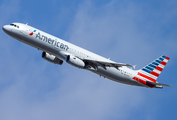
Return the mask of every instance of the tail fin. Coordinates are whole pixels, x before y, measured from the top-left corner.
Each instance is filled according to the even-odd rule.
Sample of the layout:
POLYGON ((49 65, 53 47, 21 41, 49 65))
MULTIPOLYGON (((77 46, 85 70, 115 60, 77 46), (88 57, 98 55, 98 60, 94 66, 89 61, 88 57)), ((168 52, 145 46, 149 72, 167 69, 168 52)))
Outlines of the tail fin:
POLYGON ((139 78, 147 81, 156 83, 156 81, 162 71, 169 60, 170 58, 163 55, 163 56, 160 57, 156 59, 156 60, 152 62, 148 65, 147 65, 141 69, 139 70, 138 71, 137 75, 139 78))

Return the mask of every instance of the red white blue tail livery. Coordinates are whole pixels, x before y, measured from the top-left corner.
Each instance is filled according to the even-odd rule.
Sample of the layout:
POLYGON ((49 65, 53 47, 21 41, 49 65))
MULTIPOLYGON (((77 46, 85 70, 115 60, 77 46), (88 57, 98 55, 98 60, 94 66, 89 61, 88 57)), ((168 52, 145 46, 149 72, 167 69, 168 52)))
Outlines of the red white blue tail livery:
POLYGON ((159 58, 152 62, 148 65, 137 71, 137 76, 133 77, 133 79, 138 81, 150 87, 157 87, 159 88, 163 86, 167 86, 171 87, 168 85, 157 83, 157 81, 156 81, 162 71, 166 65, 170 58, 163 55, 164 56, 159 57, 159 58))

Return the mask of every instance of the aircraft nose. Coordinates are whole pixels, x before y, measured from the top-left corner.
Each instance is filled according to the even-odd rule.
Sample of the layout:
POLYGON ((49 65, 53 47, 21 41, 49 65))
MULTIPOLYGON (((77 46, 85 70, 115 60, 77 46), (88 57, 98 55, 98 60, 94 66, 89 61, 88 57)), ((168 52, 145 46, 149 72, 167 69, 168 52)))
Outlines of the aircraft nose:
POLYGON ((2 28, 4 32, 7 32, 8 30, 8 25, 4 25, 2 28))
POLYGON ((2 28, 5 33, 7 34, 11 32, 11 29, 9 25, 4 25, 2 28))

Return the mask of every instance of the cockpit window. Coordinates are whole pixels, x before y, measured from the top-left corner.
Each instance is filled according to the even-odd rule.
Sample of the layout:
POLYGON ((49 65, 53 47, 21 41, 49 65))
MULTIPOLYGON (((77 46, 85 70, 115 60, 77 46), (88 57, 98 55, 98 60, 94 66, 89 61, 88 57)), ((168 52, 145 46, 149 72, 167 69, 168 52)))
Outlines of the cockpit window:
POLYGON ((19 28, 19 26, 14 24, 9 24, 12 26, 19 28))

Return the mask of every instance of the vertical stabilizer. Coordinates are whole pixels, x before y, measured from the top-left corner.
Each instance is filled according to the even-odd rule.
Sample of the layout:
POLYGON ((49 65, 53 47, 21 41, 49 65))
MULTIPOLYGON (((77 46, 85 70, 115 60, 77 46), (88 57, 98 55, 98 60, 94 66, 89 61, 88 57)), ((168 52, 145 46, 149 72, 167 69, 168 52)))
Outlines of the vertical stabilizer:
POLYGON ((170 58, 163 55, 164 56, 162 56, 158 58, 154 61, 152 62, 148 65, 147 65, 141 69, 139 70, 137 74, 139 78, 144 80, 144 79, 151 82, 156 82, 156 80, 159 76, 162 71, 166 65, 170 58))
POLYGON ((169 85, 163 84, 156 82, 157 79, 162 71, 166 65, 170 58, 163 55, 164 56, 162 56, 158 58, 154 61, 147 65, 141 69, 137 71, 137 75, 132 78, 133 79, 147 86, 147 87, 156 88, 163 88, 163 86, 165 86, 172 87, 169 85))

